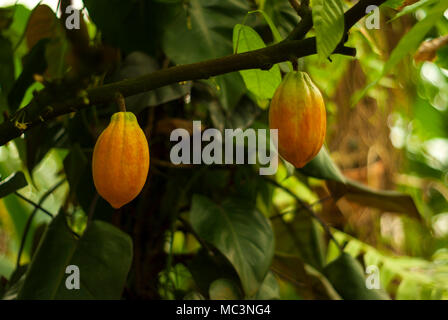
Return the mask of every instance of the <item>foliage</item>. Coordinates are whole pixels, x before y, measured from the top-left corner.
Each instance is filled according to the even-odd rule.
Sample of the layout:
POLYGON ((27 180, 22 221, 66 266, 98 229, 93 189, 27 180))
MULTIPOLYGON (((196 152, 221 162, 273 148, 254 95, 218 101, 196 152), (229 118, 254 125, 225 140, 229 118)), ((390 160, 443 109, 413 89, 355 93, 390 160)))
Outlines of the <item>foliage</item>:
POLYGON ((19 137, 0 147, 0 296, 4 299, 448 299, 447 255, 448 235, 448 129, 448 47, 442 37, 448 35, 447 2, 442 0, 400 1, 310 1, 312 30, 306 30, 306 40, 287 38, 305 24, 307 10, 296 12, 287 0, 84 0, 87 46, 79 33, 64 30, 60 13, 45 10, 47 17, 33 18, 33 9, 18 4, 0 9, 0 128, 19 130, 19 137), (203 127, 223 129, 267 129, 269 102, 284 75, 295 67, 307 72, 323 94, 327 110, 327 138, 317 157, 299 170, 282 159, 274 176, 259 176, 260 164, 216 165, 194 164, 174 165, 170 160, 170 134, 175 128, 193 132, 192 120, 201 120, 203 127), (117 211, 95 192, 91 166, 94 144, 117 109, 110 84, 135 84, 134 96, 123 90, 129 111, 133 112, 149 141, 151 164, 147 182, 137 198, 117 211), (250 55, 254 51, 289 44, 302 54, 298 62, 293 51, 288 57, 253 70, 245 67, 237 57, 248 56, 265 61, 269 54, 250 55), (347 33, 347 9, 355 17, 362 5, 385 3, 380 8, 380 29, 369 30, 362 19, 347 33), (234 66, 217 65, 213 78, 198 63, 197 77, 179 82, 185 69, 172 67, 205 61, 235 54, 234 66), (65 290, 66 266, 75 264, 80 268, 81 290, 65 290), (378 267, 381 289, 367 289, 366 281, 368 266, 378 267), (148 83, 140 82, 148 73, 163 76, 167 85, 148 91, 148 83), (37 110, 40 125, 31 125, 25 119, 37 110), (356 58, 351 53, 343 45, 356 48, 356 58), (60 113, 50 119, 45 116, 55 110, 60 113), (94 98, 85 93, 97 88, 94 98), (38 24, 56 23, 40 29, 38 24))

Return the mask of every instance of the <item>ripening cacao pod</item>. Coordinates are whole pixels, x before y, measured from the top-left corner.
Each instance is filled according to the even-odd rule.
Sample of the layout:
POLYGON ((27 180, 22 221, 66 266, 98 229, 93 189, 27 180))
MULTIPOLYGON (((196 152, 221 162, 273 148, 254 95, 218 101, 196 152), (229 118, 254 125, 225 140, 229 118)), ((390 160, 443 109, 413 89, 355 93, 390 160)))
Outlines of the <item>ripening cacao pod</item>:
POLYGON ((281 156, 297 168, 303 167, 318 154, 324 142, 326 130, 326 113, 324 101, 319 90, 314 84, 306 73, 298 71, 294 71, 287 74, 277 89, 271 102, 269 113, 269 121, 271 129, 278 129, 278 151, 281 156))
POLYGON ((119 112, 112 115, 110 124, 102 133, 98 139, 94 149, 92 165, 93 177, 95 186, 99 194, 115 208, 119 208, 133 200, 141 191, 145 183, 149 168, 149 152, 148 143, 144 133, 140 127, 134 114, 130 112, 119 112))

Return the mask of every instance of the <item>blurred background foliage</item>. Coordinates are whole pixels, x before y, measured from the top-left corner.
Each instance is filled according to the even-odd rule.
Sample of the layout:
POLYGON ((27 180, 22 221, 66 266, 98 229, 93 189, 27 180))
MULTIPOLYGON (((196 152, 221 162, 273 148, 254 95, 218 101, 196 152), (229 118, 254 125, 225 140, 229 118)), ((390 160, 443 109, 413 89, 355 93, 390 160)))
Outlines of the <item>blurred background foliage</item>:
MULTIPOLYGON (((324 95, 328 119, 326 147, 305 169, 294 170, 283 160, 275 177, 260 177, 257 166, 173 166, 169 159, 169 133, 176 128, 192 129, 192 120, 200 120, 208 128, 267 128, 268 102, 290 63, 282 63, 268 71, 253 70, 231 73, 206 80, 175 84, 127 98, 127 109, 135 113, 149 140, 151 153, 150 175, 141 196, 117 213, 95 193, 90 168, 94 142, 116 108, 113 104, 95 106, 34 128, 0 148, 0 294, 4 299, 25 298, 225 299, 448 299, 448 2, 429 0, 415 1, 391 0, 381 7, 380 29, 367 29, 364 18, 350 30, 348 45, 357 48, 356 58, 332 54, 330 62, 315 55, 300 59, 299 66, 308 73, 324 95), (83 290, 67 295, 56 275, 64 273, 67 260, 80 265, 83 290), (365 288, 366 267, 378 266, 382 290, 369 290, 365 288)), ((85 0, 75 5, 83 11, 83 36, 102 54, 95 64, 104 66, 102 71, 89 76, 89 87, 135 77, 178 64, 191 63, 264 47, 283 40, 300 20, 287 0, 85 0)), ((61 25, 58 1, 45 1, 39 7, 20 1, 13 5, 0 0, 0 119, 27 105, 46 83, 53 84, 90 64, 76 57, 76 43, 68 38, 61 25)), ((345 11, 356 1, 340 1, 345 11)))

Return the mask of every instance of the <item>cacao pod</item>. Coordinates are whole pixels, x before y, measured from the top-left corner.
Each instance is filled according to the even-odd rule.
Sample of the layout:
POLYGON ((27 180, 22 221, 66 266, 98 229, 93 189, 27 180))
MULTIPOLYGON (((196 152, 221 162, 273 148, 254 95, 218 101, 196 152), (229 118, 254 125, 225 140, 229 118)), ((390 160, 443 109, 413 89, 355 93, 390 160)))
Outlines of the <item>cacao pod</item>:
POLYGON ((324 101, 319 90, 311 80, 307 73, 295 71, 287 74, 277 89, 271 102, 269 113, 269 121, 271 129, 278 129, 278 151, 281 156, 297 168, 300 168, 304 166, 319 153, 325 139, 326 127, 326 113, 324 101))
POLYGON ((148 143, 144 133, 140 127, 134 114, 130 112, 119 112, 112 115, 110 124, 101 134, 96 143, 93 154, 92 167, 94 184, 99 194, 115 208, 119 208, 133 200, 141 191, 145 183, 149 168, 149 152, 148 143))

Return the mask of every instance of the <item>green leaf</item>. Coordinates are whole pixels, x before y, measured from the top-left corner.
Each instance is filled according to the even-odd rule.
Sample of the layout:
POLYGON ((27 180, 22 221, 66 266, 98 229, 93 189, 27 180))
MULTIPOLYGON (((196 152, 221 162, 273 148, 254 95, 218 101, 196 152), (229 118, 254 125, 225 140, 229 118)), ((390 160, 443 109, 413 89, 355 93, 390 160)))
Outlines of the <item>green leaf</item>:
POLYGON ((183 300, 206 300, 204 296, 200 293, 195 291, 191 292, 190 292, 184 296, 183 300))
POLYGON ((437 57, 436 62, 441 68, 448 69, 448 46, 444 46, 437 51, 437 57))
POLYGON ((313 0, 312 12, 313 20, 316 33, 316 39, 317 51, 320 59, 323 60, 330 56, 342 39, 344 31, 344 17, 343 4, 341 0, 313 0))
POLYGON ((173 20, 173 13, 181 11, 183 7, 181 1, 132 1, 110 0, 84 0, 83 2, 88 9, 89 15, 100 31, 103 39, 106 43, 119 48, 125 53, 130 53, 134 51, 143 51, 147 53, 156 53, 160 48, 160 36, 165 29, 166 24, 173 20))
POLYGON ((383 5, 391 8, 396 9, 402 5, 404 1, 405 0, 388 0, 384 3, 385 4, 383 5))
POLYGON ((289 3, 288 1, 266 0, 263 7, 259 6, 272 20, 272 21, 277 27, 279 34, 284 38, 292 31, 295 26, 299 23, 300 19, 296 12, 289 3))
POLYGON ((93 221, 78 241, 69 230, 62 212, 53 219, 49 226, 30 265, 24 284, 18 295, 18 299, 120 299, 132 260, 132 241, 128 235, 111 225, 100 221, 93 221), (65 285, 66 278, 70 275, 65 274, 67 265, 77 265, 80 272, 80 290, 68 290, 65 285))
POLYGON ((236 300, 241 299, 241 295, 240 295, 238 286, 232 281, 227 279, 217 279, 210 285, 209 294, 211 300, 236 300))
POLYGON ((311 176, 320 179, 337 181, 341 183, 345 183, 345 178, 342 174, 339 169, 334 163, 329 154, 325 146, 324 145, 316 157, 311 161, 303 168, 299 169, 300 172, 308 176, 311 176))
POLYGON ((380 289, 367 289, 364 271, 361 264, 355 259, 347 253, 342 253, 338 258, 325 267, 324 273, 342 298, 348 300, 385 300, 390 298, 380 289))
POLYGON ((426 35, 440 20, 448 6, 448 2, 444 1, 441 1, 430 10, 425 18, 414 25, 400 40, 398 44, 394 49, 384 66, 380 76, 373 82, 368 85, 358 94, 353 99, 353 104, 355 104, 363 98, 371 88, 379 82, 383 76, 387 74, 407 55, 415 52, 426 35))
POLYGON ((61 124, 57 122, 53 122, 32 128, 25 133, 26 151, 26 168, 31 172, 42 160, 52 148, 56 148, 61 147, 61 141, 63 141, 64 135, 64 129, 61 124))
MULTIPOLYGON (((281 82, 281 75, 279 65, 274 65, 269 71, 265 71, 256 69, 239 71, 242 76, 248 90, 260 100, 271 99, 274 94, 276 89, 281 82)), ((248 26, 238 24, 234 27, 233 38, 234 53, 241 53, 266 47, 265 43, 255 30, 248 26)))
POLYGON ((383 75, 387 74, 391 69, 409 53, 411 53, 417 49, 420 43, 424 38, 425 36, 430 30, 439 20, 443 15, 444 11, 448 8, 448 3, 444 1, 440 1, 440 3, 429 11, 427 16, 412 27, 413 28, 403 36, 398 44, 394 49, 386 63, 383 69, 382 74, 383 75))
POLYGON ((46 38, 39 41, 24 58, 24 66, 22 72, 19 77, 15 82, 8 95, 8 104, 11 112, 15 111, 18 109, 27 90, 34 82, 34 74, 41 74, 47 69, 47 64, 45 55, 47 44, 51 41, 47 38, 46 38))
POLYGON ((22 172, 17 172, 13 174, 4 179, 5 180, 0 181, 0 198, 2 198, 28 185, 25 176, 22 172))
MULTIPOLYGON (((180 84, 176 83, 143 93, 131 96, 126 98, 126 106, 127 110, 137 114, 147 107, 157 106, 167 102, 181 98, 190 92, 191 86, 191 82, 184 84, 180 84)), ((160 69, 160 67, 155 59, 148 55, 142 52, 137 51, 129 54, 122 63, 120 68, 112 78, 111 82, 134 78, 148 74, 160 69)))
MULTIPOLYGON (((403 16, 414 12, 420 9, 429 5, 431 5, 439 1, 440 0, 421 0, 411 5, 407 6, 402 10, 395 15, 389 22, 391 22, 403 16)), ((402 5, 400 3, 397 7, 402 5)), ((387 2, 384 4, 387 5, 387 2)), ((399 1, 402 2, 403 0, 399 1)))
POLYGON ((304 263, 302 259, 294 255, 290 255, 276 252, 273 263, 271 267, 271 270, 280 277, 295 285, 296 289, 300 296, 307 300, 340 300, 341 298, 327 279, 327 278, 318 271, 309 265, 304 263))
POLYGON ((224 201, 220 206, 202 195, 194 195, 192 203, 192 207, 190 213, 190 220, 193 227, 199 236, 216 247, 230 262, 236 270, 241 280, 245 292, 247 296, 251 296, 255 294, 263 281, 268 271, 273 256, 274 248, 273 233, 268 220, 254 208, 255 207, 246 200, 233 198, 224 201))
POLYGON ((265 279, 262 284, 255 297, 256 300, 269 300, 280 299, 279 285, 277 280, 273 273, 269 272, 266 276, 265 279))
POLYGON ((312 266, 317 270, 321 270, 324 266, 324 259, 325 253, 324 249, 322 233, 317 224, 309 214, 303 210, 298 210, 291 221, 285 221, 281 218, 278 218, 273 221, 275 236, 276 250, 286 253, 295 255, 299 255, 303 262, 312 266))
POLYGON ((202 295, 206 297, 209 293, 210 285, 216 280, 224 278, 240 285, 240 280, 234 268, 224 256, 218 251, 214 251, 212 256, 209 254, 206 249, 202 248, 187 265, 188 268, 194 279, 196 285, 202 295))
POLYGON ((283 38, 278 30, 276 26, 270 17, 265 11, 261 10, 254 10, 256 11, 251 11, 248 13, 259 13, 261 14, 268 25, 272 33, 274 39, 274 43, 278 43, 284 40, 283 39, 283 38))
MULTIPOLYGON (((192 63, 224 56, 232 54, 232 29, 234 25, 242 22, 249 9, 246 1, 232 0, 223 1, 221 0, 190 0, 187 9, 179 10, 177 15, 173 18, 170 24, 166 26, 163 36, 163 48, 168 57, 177 64, 181 64, 192 63)), ((231 110, 238 102, 245 91, 240 74, 236 72, 214 78, 209 82, 211 86, 216 88, 217 94, 223 106, 227 110, 231 110)))

